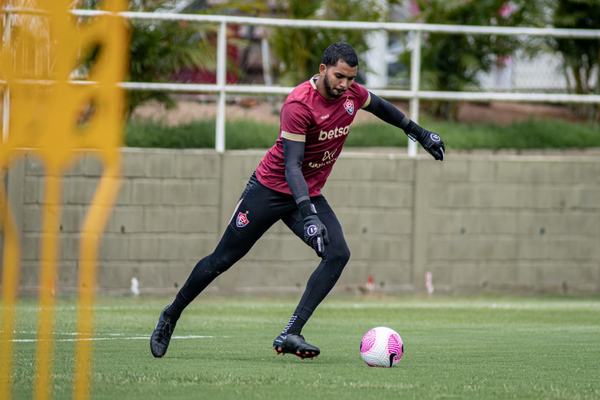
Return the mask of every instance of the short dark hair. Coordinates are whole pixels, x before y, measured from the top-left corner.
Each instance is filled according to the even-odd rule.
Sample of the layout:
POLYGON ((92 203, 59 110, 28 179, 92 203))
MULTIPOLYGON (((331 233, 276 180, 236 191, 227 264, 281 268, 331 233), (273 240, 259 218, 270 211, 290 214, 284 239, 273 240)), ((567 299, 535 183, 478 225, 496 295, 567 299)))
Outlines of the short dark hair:
POLYGON ((342 61, 349 65, 350 67, 354 67, 358 65, 358 57, 353 47, 347 43, 342 42, 338 42, 331 45, 326 49, 323 55, 321 63, 329 67, 337 65, 338 61, 342 61))

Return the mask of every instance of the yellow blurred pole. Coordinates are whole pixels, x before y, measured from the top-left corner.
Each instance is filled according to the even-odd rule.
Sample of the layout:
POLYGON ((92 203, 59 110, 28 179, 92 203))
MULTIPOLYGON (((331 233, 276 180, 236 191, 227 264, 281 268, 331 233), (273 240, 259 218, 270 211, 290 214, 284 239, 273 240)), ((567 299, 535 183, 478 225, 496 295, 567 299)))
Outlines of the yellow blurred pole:
MULTIPOLYGON (((68 13, 74 4, 72 0, 26 0, 27 7, 39 11, 41 15, 19 15, 10 26, 8 17, 0 22, 0 30, 3 34, 0 55, 0 74, 6 81, 4 99, 8 104, 4 109, 3 134, 0 141, 0 171, 8 168, 14 155, 33 154, 39 156, 46 166, 39 287, 39 313, 33 399, 44 400, 51 398, 54 342, 55 293, 59 256, 59 229, 61 205, 61 173, 84 153, 100 156, 105 169, 85 220, 80 240, 78 331, 81 335, 75 346, 73 397, 78 400, 89 398, 92 361, 92 342, 88 340, 93 334, 93 307, 98 263, 97 259, 100 240, 119 190, 124 102, 124 90, 117 85, 126 77, 128 54, 127 22, 118 13, 126 10, 126 0, 103 0, 100 7, 108 13, 82 22, 68 13), (71 81, 72 71, 78 67, 79 55, 99 44, 103 48, 87 78, 92 85, 76 86, 71 81), (91 107, 96 112, 83 124, 78 124, 82 111, 91 107), (22 85, 23 77, 40 85, 22 85)), ((14 348, 15 314, 20 256, 18 231, 3 186, 0 190, 0 216, 5 244, 4 255, 0 344, 0 399, 11 399, 14 348)), ((0 0, 0 4, 23 5, 25 0, 0 0)))
POLYGON ((13 343, 15 326, 15 314, 16 300, 18 291, 20 248, 18 230, 7 200, 7 195, 4 184, 0 184, 0 221, 4 235, 4 248, 2 278, 2 321, 1 325, 2 333, 0 337, 0 392, 3 398, 10 399, 12 393, 11 378, 14 353, 13 343))
POLYGON ((46 400, 50 398, 50 392, 53 352, 53 333, 55 280, 57 276, 58 242, 58 229, 60 218, 60 170, 56 165, 48 163, 45 190, 45 201, 43 225, 42 256, 40 267, 40 284, 38 342, 36 357, 36 371, 35 400, 46 400))
POLYGON ((107 163, 98 188, 95 194, 82 229, 82 234, 80 251, 79 308, 77 332, 80 336, 80 340, 76 344, 75 352, 76 356, 74 392, 73 398, 79 400, 88 399, 90 391, 90 382, 93 354, 92 342, 86 339, 92 338, 94 314, 93 310, 97 271, 97 261, 99 242, 119 192, 120 186, 119 174, 120 170, 120 154, 117 154, 113 162, 107 163))
MULTIPOLYGON (((0 222, 4 236, 2 276, 2 312, 0 342, 0 392, 5 399, 10 399, 12 394, 12 383, 11 379, 14 353, 14 336, 16 316, 15 310, 18 287, 20 260, 20 243, 18 229, 9 205, 4 182, 0 182, 0 222)), ((8 139, 10 108, 10 89, 8 85, 4 87, 3 102, 2 144, 6 143, 8 139)), ((0 22, 2 26, 2 55, 10 46, 12 13, 5 13, 0 22)), ((2 156, 2 173, 6 177, 6 168, 9 160, 2 156)), ((3 9, 6 4, 6 0, 0 2, 3 9)), ((5 71, 4 64, 1 71, 5 71)), ((6 62, 3 57, 2 63, 6 62)))
MULTIPOLYGON (((2 141, 5 142, 8 140, 10 113, 10 88, 8 85, 4 87, 3 102, 3 116, 2 137, 2 141)), ((10 44, 11 40, 12 19, 12 15, 10 12, 6 12, 3 17, 2 37, 3 45, 10 44)), ((4 9, 4 0, 2 2, 2 6, 4 9)))

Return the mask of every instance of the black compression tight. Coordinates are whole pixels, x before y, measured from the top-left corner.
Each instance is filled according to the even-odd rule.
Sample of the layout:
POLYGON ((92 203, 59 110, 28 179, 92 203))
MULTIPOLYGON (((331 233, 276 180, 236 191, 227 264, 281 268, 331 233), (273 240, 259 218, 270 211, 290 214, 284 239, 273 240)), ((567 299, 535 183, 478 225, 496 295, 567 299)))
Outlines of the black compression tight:
MULTIPOLYGON (((213 280, 226 271, 246 254, 267 229, 280 219, 300 238, 303 234, 303 222, 292 196, 274 192, 251 180, 242 200, 215 251, 198 262, 168 310, 170 316, 177 319, 185 307, 195 299, 213 280), (236 217, 239 213, 246 215, 249 222, 245 225, 237 222, 236 217)), ((298 323, 294 324, 294 333, 298 333, 317 307, 334 287, 350 257, 350 253, 343 235, 342 229, 336 216, 323 196, 318 196, 312 199, 320 219, 328 229, 330 242, 319 265, 309 278, 306 288, 294 314, 298 317, 298 323)))
POLYGON ((198 262, 177 295, 169 310, 169 314, 174 318, 178 318, 182 311, 190 303, 216 278, 221 274, 226 271, 249 251, 253 244, 240 238, 231 232, 228 226, 219 244, 213 253, 205 257, 198 262))

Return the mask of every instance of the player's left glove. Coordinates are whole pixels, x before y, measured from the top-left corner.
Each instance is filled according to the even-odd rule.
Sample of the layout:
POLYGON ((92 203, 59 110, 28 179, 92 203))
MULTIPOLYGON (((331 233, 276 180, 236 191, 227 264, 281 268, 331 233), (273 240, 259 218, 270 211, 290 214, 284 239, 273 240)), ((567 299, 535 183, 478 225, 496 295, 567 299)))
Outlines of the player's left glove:
POLYGON ((328 234, 325 225, 320 220, 316 214, 312 213, 303 218, 304 226, 304 240, 310 247, 314 249, 319 257, 323 257, 324 247, 329 244, 328 234))
POLYGON ((418 135, 412 132, 408 133, 407 134, 411 140, 419 142, 425 150, 437 160, 443 161, 445 151, 445 147, 443 142, 439 135, 433 132, 423 129, 418 135))

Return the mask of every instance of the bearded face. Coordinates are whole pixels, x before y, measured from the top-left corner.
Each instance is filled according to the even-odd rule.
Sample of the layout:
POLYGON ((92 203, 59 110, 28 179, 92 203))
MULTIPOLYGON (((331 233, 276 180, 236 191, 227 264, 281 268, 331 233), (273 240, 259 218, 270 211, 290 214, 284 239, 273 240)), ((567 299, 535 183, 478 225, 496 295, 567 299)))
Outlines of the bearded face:
POLYGON ((331 98, 335 98, 335 99, 339 98, 344 94, 347 89, 347 88, 342 89, 338 88, 332 88, 329 78, 328 73, 326 73, 324 79, 323 84, 324 82, 324 87, 327 93, 331 98))
POLYGON ((335 66, 328 67, 323 64, 320 65, 320 72, 322 80, 321 94, 330 100, 337 99, 343 96, 353 83, 356 77, 358 66, 352 67, 340 59, 335 66))

